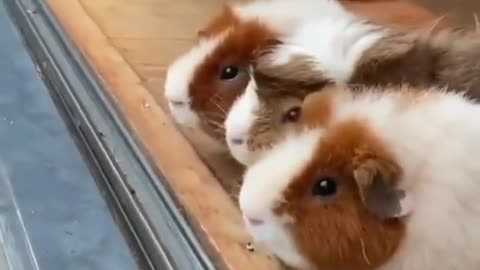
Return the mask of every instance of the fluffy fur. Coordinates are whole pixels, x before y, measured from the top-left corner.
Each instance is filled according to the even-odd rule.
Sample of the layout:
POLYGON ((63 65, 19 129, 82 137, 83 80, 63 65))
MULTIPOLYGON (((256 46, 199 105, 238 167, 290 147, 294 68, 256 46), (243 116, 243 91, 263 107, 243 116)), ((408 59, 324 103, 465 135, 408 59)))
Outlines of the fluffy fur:
POLYGON ((408 88, 398 89, 391 88, 386 90, 369 89, 354 93, 333 88, 328 96, 320 91, 309 96, 302 107, 304 112, 300 122, 306 127, 305 131, 290 136, 270 150, 246 172, 239 200, 249 230, 255 240, 289 264, 300 269, 448 270, 456 269, 473 270, 480 269, 480 259, 476 251, 480 248, 480 203, 478 196, 480 189, 480 167, 474 157, 480 152, 480 119, 471 116, 480 114, 480 107, 461 95, 436 89, 422 90, 408 88), (362 180, 382 181, 384 188, 392 187, 403 190, 410 201, 406 212, 397 217, 379 218, 363 198, 370 193, 363 193, 372 182, 362 180), (328 199, 312 197, 311 188, 314 183, 325 177, 333 178, 338 184, 337 193, 328 199), (248 224, 248 218, 260 219, 263 224, 248 224), (318 105, 330 104, 327 112, 318 105))
MULTIPOLYGON (((227 141, 234 137, 244 136, 245 144, 233 146, 229 144, 229 149, 234 157, 242 157, 238 161, 247 166, 255 161, 255 151, 261 151, 263 147, 254 147, 258 144, 253 142, 263 131, 273 136, 280 135, 284 132, 273 132, 272 127, 280 125, 282 114, 272 115, 273 108, 278 107, 278 102, 269 102, 276 96, 281 97, 284 89, 290 96, 305 95, 308 91, 303 91, 301 83, 311 83, 315 89, 320 89, 331 81, 338 84, 347 82, 354 72, 361 56, 383 37, 387 35, 387 30, 374 24, 367 23, 353 14, 347 14, 343 16, 322 18, 304 23, 295 34, 285 39, 281 44, 274 47, 271 52, 257 59, 253 79, 255 83, 250 84, 246 92, 235 101, 229 113, 225 122, 227 141), (267 122, 265 130, 254 130, 261 118, 276 124, 267 122), (295 78, 294 84, 289 84, 282 81, 276 85, 275 81, 278 77, 279 81, 284 78, 295 78), (269 72, 276 74, 274 79, 258 77, 269 72), (273 81, 272 92, 263 84, 267 84, 273 81), (299 56, 309 56, 306 60, 297 61, 299 56), (259 91, 257 91, 257 81, 261 82, 259 91), (267 108, 269 104, 273 107, 261 111, 262 108, 267 108), (315 76, 307 76, 313 72, 315 76), (297 82, 300 87, 294 87, 297 82), (296 62, 302 66, 295 65, 296 62), (306 70, 315 70, 310 72, 306 70)), ((270 138, 272 142, 277 138, 270 138)))
POLYGON ((302 170, 309 161, 314 153, 315 145, 318 140, 319 132, 317 129, 312 131, 303 133, 298 136, 289 137, 285 142, 272 150, 270 155, 247 170, 243 182, 239 197, 239 203, 244 217, 258 219, 265 222, 265 226, 258 226, 252 225, 246 220, 245 224, 248 230, 255 240, 255 245, 265 252, 272 254, 277 256, 290 265, 302 269, 307 269, 311 267, 310 263, 300 252, 297 248, 289 232, 285 229, 292 221, 290 216, 286 215, 279 216, 272 210, 275 205, 283 200, 283 192, 290 184, 291 179, 295 177, 296 173, 302 170), (287 163, 288 161, 288 166, 282 166, 287 163))
MULTIPOLYGON (((321 18, 337 19, 343 16, 348 11, 381 24, 406 27, 427 25, 436 19, 435 15, 415 4, 399 1, 354 2, 347 0, 343 1, 329 0, 300 0, 296 1, 274 0, 259 0, 244 4, 237 4, 224 8, 222 12, 208 23, 199 33, 199 41, 194 47, 176 60, 168 69, 165 86, 165 95, 173 116, 179 123, 192 126, 198 126, 209 135, 220 142, 225 142, 225 132, 223 124, 227 114, 235 99, 244 92, 249 80, 247 73, 247 67, 255 56, 255 51, 265 49, 277 43, 281 39, 295 32, 300 25, 306 20, 321 18), (220 73, 227 67, 234 67, 238 69, 238 75, 234 78, 227 80, 220 79, 220 73)), ((337 63, 332 59, 331 63, 337 63)))
POLYGON ((328 14, 334 16, 346 12, 338 2, 333 0, 302 0, 296 1, 274 0, 260 0, 247 3, 241 3, 226 7, 203 30, 199 31, 199 41, 192 49, 181 56, 171 64, 167 72, 165 87, 165 96, 169 103, 169 107, 174 118, 183 125, 198 126, 214 138, 223 141, 225 137, 223 122, 228 111, 235 98, 243 92, 249 80, 247 69, 256 51, 269 46, 282 36, 290 34, 304 20, 311 17, 320 17, 328 14), (221 71, 228 67, 234 67, 239 72, 233 79, 220 79, 221 71))
MULTIPOLYGON (((415 87, 445 86, 454 91, 466 91, 468 96, 475 99, 480 98, 480 32, 464 29, 456 30, 448 29, 432 32, 425 30, 409 30, 387 29, 352 18, 350 23, 346 22, 330 21, 332 33, 324 35, 332 38, 316 39, 298 34, 298 38, 276 46, 268 53, 258 58, 253 72, 256 88, 257 97, 255 101, 256 106, 254 111, 243 110, 243 114, 256 115, 247 119, 239 112, 234 112, 235 106, 230 112, 238 119, 234 122, 248 130, 240 130, 232 125, 226 126, 227 130, 231 128, 242 134, 247 134, 243 148, 230 149, 231 152, 243 151, 243 159, 251 163, 265 147, 257 147, 257 141, 270 141, 270 145, 282 136, 282 131, 291 127, 279 121, 291 107, 281 111, 282 101, 294 98, 300 102, 307 94, 324 89, 327 85, 367 85, 367 86, 408 84, 415 87), (251 119, 255 120, 248 123, 241 122, 251 119), (347 42, 351 40, 358 40, 355 42, 347 42)), ((309 34, 318 29, 317 35, 324 33, 323 29, 310 26, 309 34)), ((238 104, 248 102, 239 97, 238 104)), ((254 100, 251 93, 248 100, 254 100)), ((320 26, 328 21, 322 20, 320 26)))
MULTIPOLYGON (((311 62, 312 68, 318 73, 337 82, 345 82, 349 80, 355 71, 356 65, 363 54, 382 38, 386 36, 386 30, 374 24, 363 22, 360 18, 353 16, 331 17, 326 17, 318 20, 314 20, 304 23, 295 34, 281 41, 283 43, 278 45, 268 54, 259 60, 266 61, 269 65, 276 66, 280 66, 288 64, 294 57, 298 56, 307 55, 313 59, 311 62)), ((256 63, 260 65, 263 63, 256 63)))

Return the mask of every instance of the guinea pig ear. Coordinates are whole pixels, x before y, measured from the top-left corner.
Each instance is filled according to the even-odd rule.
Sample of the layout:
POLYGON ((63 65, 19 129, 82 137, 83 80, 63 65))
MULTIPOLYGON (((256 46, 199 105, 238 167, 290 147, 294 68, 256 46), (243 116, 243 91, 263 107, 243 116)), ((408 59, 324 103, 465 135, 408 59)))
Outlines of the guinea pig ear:
POLYGON ((396 184, 401 173, 399 168, 394 163, 378 158, 371 158, 365 160, 359 164, 354 171, 353 175, 357 184, 362 201, 368 210, 377 216, 383 219, 397 218, 409 215, 412 211, 414 206, 410 194, 405 190, 398 188, 396 184))

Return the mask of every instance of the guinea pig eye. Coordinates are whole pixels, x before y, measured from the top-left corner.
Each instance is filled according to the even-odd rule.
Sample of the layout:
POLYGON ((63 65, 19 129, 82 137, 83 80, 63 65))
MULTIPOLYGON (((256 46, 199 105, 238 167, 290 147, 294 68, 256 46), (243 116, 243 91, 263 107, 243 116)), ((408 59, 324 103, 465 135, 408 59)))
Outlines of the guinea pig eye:
POLYGON ((238 75, 239 71, 238 67, 232 66, 226 66, 221 72, 220 79, 223 80, 229 80, 234 78, 238 75))
POLYGON ((336 194, 337 190, 337 184, 334 178, 328 177, 323 177, 325 178, 320 178, 314 185, 312 189, 312 196, 328 197, 333 195, 336 194))
POLYGON ((301 112, 301 108, 297 106, 292 108, 285 113, 282 118, 282 122, 285 123, 291 122, 295 122, 299 119, 301 112))

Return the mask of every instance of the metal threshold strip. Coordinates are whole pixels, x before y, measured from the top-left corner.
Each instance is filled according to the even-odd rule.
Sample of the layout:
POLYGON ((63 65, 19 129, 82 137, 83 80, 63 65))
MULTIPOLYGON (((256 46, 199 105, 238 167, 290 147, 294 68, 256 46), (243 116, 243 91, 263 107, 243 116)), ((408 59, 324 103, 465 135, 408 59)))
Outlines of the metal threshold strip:
POLYGON ((114 215, 126 226, 124 232, 139 252, 143 269, 183 269, 187 270, 216 269, 187 222, 179 204, 171 193, 161 173, 150 165, 126 126, 124 121, 106 95, 97 76, 71 41, 50 12, 46 3, 41 0, 4 0, 12 18, 19 29, 42 76, 67 119, 74 128, 73 132, 81 141, 89 162, 103 175, 101 184, 105 187, 109 201, 113 202, 114 215))

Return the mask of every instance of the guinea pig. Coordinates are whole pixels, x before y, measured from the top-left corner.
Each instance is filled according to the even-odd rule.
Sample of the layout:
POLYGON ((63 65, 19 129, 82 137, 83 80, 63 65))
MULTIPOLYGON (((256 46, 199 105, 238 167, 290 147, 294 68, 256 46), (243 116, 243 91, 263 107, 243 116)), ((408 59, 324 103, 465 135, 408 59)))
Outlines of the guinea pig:
POLYGON ((446 86, 455 91, 467 91, 470 96, 476 98, 480 97, 480 32, 464 29, 444 29, 432 32, 426 29, 393 29, 359 19, 354 16, 342 16, 335 19, 324 19, 310 22, 303 25, 303 30, 274 46, 256 58, 250 75, 252 79, 245 92, 235 100, 225 121, 226 141, 232 155, 242 164, 248 165, 255 161, 257 156, 293 125, 298 117, 298 107, 306 95, 312 92, 321 90, 327 85, 367 85, 367 86, 408 84, 419 87, 432 86, 446 86))
POLYGON ((257 249, 277 257, 289 266, 304 270, 475 270, 480 269, 480 234, 478 230, 480 223, 480 167, 475 156, 480 153, 480 118, 474 116, 480 114, 480 106, 460 94, 436 89, 403 87, 398 89, 366 89, 355 92, 340 88, 310 94, 302 105, 302 112, 298 123, 303 129, 291 133, 262 155, 245 173, 239 197, 239 203, 247 230, 251 235, 257 249))
POLYGON ((437 20, 437 15, 415 4, 401 1, 352 2, 347 0, 338 2, 334 0, 298 0, 294 1, 276 0, 265 0, 246 3, 237 3, 226 7, 199 32, 197 43, 189 50, 175 60, 167 70, 164 93, 174 120, 178 123, 187 126, 198 127, 211 137, 223 144, 225 139, 224 121, 234 100, 243 93, 249 80, 247 73, 248 66, 258 50, 266 49, 275 44, 277 40, 290 35, 306 20, 327 17, 333 19, 344 16, 345 13, 353 13, 361 17, 383 24, 410 27, 427 25, 437 20))

